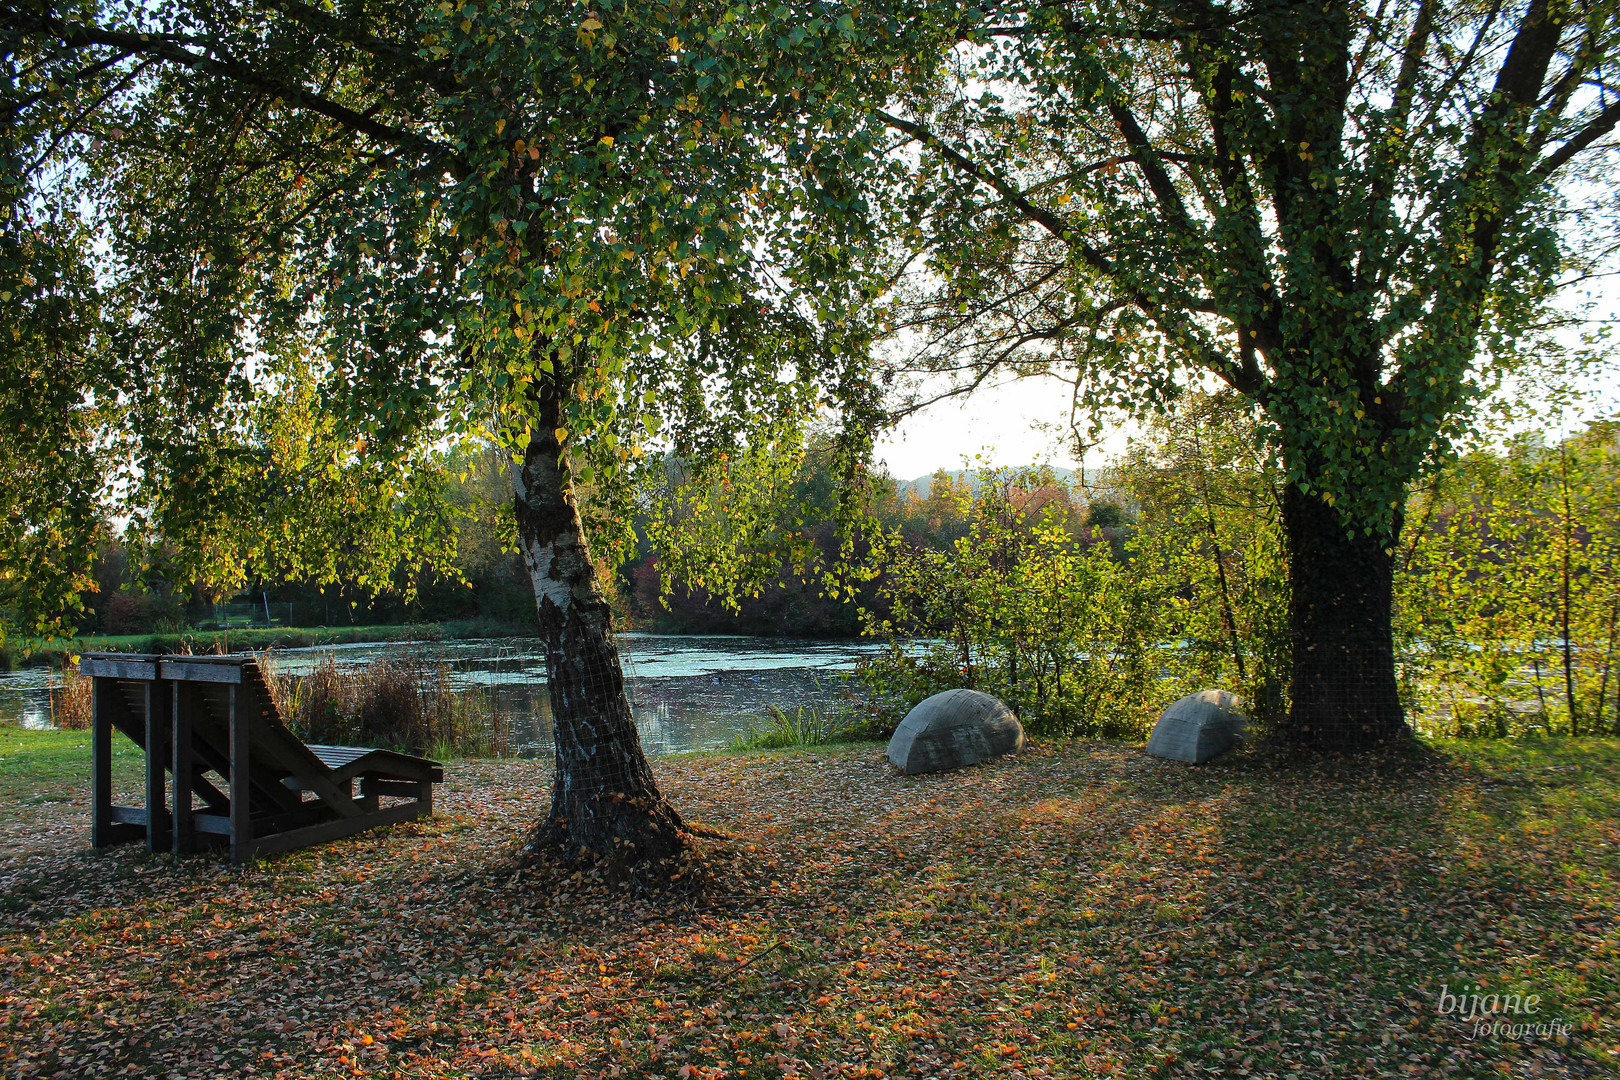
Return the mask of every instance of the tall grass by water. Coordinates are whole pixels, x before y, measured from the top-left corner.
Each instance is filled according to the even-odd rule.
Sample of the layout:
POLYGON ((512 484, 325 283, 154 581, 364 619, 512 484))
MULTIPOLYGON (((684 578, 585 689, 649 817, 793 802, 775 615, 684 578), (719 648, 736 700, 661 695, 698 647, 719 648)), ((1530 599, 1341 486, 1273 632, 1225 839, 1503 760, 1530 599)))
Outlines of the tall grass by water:
POLYGON ((453 669, 446 660, 421 654, 382 658, 363 665, 339 665, 331 655, 324 656, 313 670, 298 676, 281 669, 272 653, 259 656, 264 678, 283 721, 304 740, 319 744, 356 744, 398 749, 437 758, 507 756, 510 752, 510 728, 492 693, 458 692, 453 683, 453 669))
POLYGON ((839 744, 886 738, 893 732, 872 711, 848 702, 794 707, 792 713, 774 705, 768 707, 762 724, 731 740, 730 748, 739 751, 839 744))
POLYGON ((49 677, 47 688, 52 727, 67 730, 87 730, 91 724, 93 679, 79 673, 77 661, 73 660, 65 664, 59 675, 53 672, 49 677))

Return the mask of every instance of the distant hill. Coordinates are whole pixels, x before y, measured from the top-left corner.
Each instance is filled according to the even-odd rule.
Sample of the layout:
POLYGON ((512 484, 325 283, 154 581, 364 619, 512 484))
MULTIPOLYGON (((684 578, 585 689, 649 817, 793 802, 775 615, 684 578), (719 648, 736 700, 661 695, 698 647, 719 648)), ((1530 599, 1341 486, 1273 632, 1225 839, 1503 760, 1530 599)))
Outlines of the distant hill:
MULTIPOLYGON (((909 492, 915 492, 919 498, 925 499, 930 495, 932 484, 932 473, 909 480, 896 480, 897 493, 903 496, 909 492)), ((981 470, 973 469, 946 470, 947 475, 956 480, 968 479, 973 491, 977 492, 980 486, 981 470)), ((1055 477, 1066 481, 1078 475, 1077 470, 1054 466, 1050 468, 1055 477)))

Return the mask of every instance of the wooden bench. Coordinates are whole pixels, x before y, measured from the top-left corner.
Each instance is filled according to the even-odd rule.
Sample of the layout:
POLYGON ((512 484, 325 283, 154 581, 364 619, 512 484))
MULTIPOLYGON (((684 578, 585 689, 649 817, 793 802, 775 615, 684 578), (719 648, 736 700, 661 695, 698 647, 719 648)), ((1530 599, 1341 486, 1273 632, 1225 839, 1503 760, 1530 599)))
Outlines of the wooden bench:
POLYGON ((229 843, 232 862, 328 841, 374 827, 432 815, 434 784, 444 780, 440 763, 383 749, 306 745, 283 725, 256 662, 251 656, 167 656, 95 653, 81 657, 80 673, 92 678, 92 845, 98 848, 145 838, 149 851, 189 852, 206 844, 229 843), (111 740, 114 729, 131 738, 145 753, 144 806, 113 806, 111 799, 111 740))

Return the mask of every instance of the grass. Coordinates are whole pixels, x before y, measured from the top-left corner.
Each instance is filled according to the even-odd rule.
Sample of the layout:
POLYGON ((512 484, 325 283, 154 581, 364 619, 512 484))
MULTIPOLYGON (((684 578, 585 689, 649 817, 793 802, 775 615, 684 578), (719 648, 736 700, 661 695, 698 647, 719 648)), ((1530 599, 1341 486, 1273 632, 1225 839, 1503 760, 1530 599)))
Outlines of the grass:
POLYGON ((113 1075, 338 1077, 601 1076, 702 1078, 1028 1076, 1485 1077, 1614 1075, 1620 1002, 1620 742, 1441 743, 1434 767, 1296 766, 1239 754, 1197 769, 1147 758, 1136 743, 1037 744, 1020 756, 951 774, 899 777, 871 744, 665 759, 654 764, 663 788, 684 814, 734 838, 703 841, 672 886, 655 890, 548 863, 526 866, 512 856, 549 799, 544 765, 511 761, 453 762, 435 818, 231 869, 216 855, 150 857, 133 848, 87 852, 84 808, 25 799, 74 770, 69 733, 7 733, 4 792, 25 795, 0 851, 9 914, 0 938, 0 1066, 8 1077, 113 1075), (1537 1019, 1569 1025, 1568 1035, 1493 1036, 1438 1010, 1441 992, 1539 994, 1537 1019))
POLYGON ((437 623, 307 628, 260 628, 137 635, 92 635, 63 640, 24 641, 13 644, 17 664, 60 667, 68 656, 100 651, 150 653, 168 653, 186 651, 197 653, 260 651, 278 648, 295 648, 358 643, 533 636, 537 630, 532 623, 508 623, 489 620, 468 620, 437 623))
MULTIPOLYGON (((82 730, 33 731, 0 724, 0 821, 28 815, 29 809, 49 804, 88 806, 90 733, 82 730)), ((114 789, 133 794, 141 789, 143 755, 129 739, 118 737, 113 742, 114 789)))
POLYGON ((729 749, 733 752, 819 746, 871 741, 880 736, 885 738, 893 731, 882 727, 882 721, 863 708, 850 705, 814 705, 797 707, 790 713, 775 705, 769 706, 763 723, 732 739, 729 749))

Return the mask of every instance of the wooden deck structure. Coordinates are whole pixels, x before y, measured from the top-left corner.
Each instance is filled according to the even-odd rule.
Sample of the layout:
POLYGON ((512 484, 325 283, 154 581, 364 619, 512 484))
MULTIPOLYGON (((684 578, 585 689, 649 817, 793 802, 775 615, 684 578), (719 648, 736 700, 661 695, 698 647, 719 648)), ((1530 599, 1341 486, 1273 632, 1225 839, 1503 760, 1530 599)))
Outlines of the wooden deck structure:
POLYGON ((99 653, 82 656, 79 672, 92 678, 92 845, 99 848, 144 838, 150 851, 190 852, 208 844, 229 844, 232 862, 320 843, 379 826, 432 815, 434 784, 444 780, 440 763, 391 751, 356 747, 306 745, 283 725, 255 660, 249 656, 167 656, 99 653), (115 729, 132 739, 145 753, 144 806, 114 806, 111 797, 111 739, 115 729))

